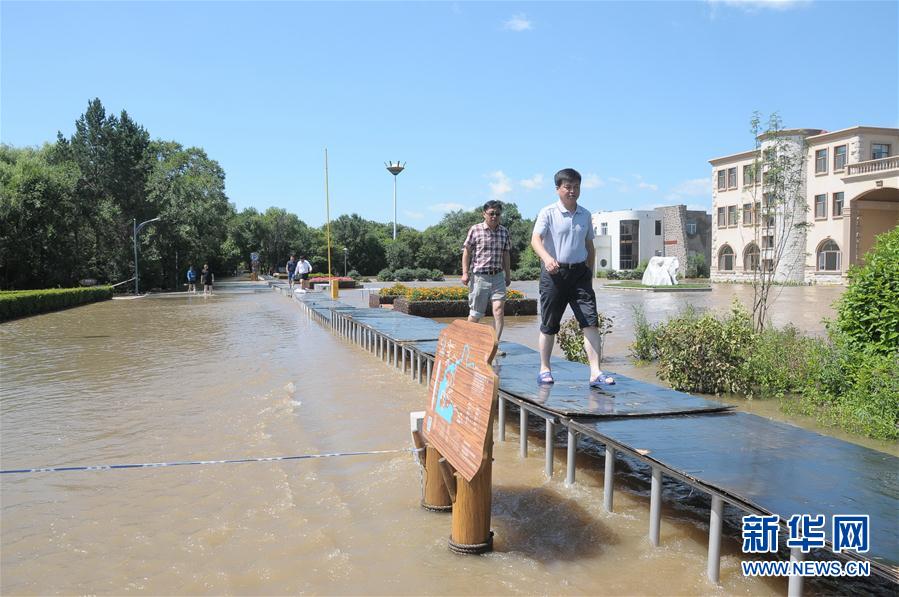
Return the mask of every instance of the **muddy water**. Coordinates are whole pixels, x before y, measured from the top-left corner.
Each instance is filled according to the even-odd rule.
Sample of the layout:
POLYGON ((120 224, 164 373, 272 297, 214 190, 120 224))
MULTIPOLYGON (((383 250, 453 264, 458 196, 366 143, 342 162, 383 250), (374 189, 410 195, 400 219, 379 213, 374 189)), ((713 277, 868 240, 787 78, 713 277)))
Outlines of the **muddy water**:
MULTIPOLYGON (((511 426, 510 440, 495 448, 493 527, 497 551, 484 557, 459 557, 446 550, 450 518, 419 509, 419 474, 408 454, 398 454, 281 462, 2 476, 1 480, 0 591, 4 594, 666 594, 779 594, 786 583, 741 578, 739 545, 733 537, 723 544, 722 585, 715 588, 705 580, 706 541, 703 509, 667 486, 660 550, 648 545, 648 493, 635 472, 622 471, 614 515, 602 511, 600 460, 582 454, 577 485, 568 489, 562 482, 564 451, 557 452, 556 477, 544 480, 541 441, 531 441, 532 458, 521 460, 511 426)), ((213 297, 162 296, 107 302, 1 324, 0 462, 3 468, 220 459, 399 448, 408 446, 408 411, 423 408, 424 388, 306 319, 291 302, 271 292, 231 292, 226 288, 213 297)))

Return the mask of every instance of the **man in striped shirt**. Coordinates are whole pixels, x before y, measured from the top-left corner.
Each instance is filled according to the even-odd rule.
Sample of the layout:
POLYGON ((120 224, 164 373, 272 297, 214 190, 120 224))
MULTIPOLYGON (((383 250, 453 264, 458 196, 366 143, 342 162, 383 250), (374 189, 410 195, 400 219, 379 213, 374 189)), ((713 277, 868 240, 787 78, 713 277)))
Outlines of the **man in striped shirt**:
POLYGON ((511 245, 508 230, 500 224, 502 212, 502 203, 494 199, 485 203, 483 207, 484 222, 473 225, 469 230, 463 247, 462 268, 462 284, 469 286, 469 321, 478 322, 486 313, 488 303, 492 302, 492 310, 497 338, 498 342, 503 331, 504 319, 504 307, 507 286, 511 283, 510 258, 511 245))

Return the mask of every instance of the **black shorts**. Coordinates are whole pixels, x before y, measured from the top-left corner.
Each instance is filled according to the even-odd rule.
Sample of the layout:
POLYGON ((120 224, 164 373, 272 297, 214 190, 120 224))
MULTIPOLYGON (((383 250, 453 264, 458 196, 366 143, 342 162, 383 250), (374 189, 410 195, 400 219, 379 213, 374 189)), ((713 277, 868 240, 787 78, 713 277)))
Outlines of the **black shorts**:
POLYGON ((551 275, 542 267, 539 285, 541 320, 540 331, 545 334, 553 335, 559 332, 561 319, 566 307, 570 305, 574 315, 582 328, 598 325, 597 311, 595 293, 592 286, 592 274, 585 264, 581 264, 571 269, 564 268, 551 275))
POLYGON ((308 280, 309 278, 309 274, 307 273, 302 273, 298 275, 301 280, 308 280))

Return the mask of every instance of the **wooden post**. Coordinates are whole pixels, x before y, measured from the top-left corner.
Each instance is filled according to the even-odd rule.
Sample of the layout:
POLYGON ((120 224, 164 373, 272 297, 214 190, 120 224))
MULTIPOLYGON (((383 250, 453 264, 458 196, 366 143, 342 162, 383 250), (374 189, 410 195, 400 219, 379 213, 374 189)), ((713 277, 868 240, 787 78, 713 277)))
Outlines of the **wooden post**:
POLYGON ((453 502, 452 528, 449 543, 450 550, 462 554, 481 554, 492 550, 493 542, 490 526, 492 491, 492 426, 496 413, 498 378, 490 363, 496 352, 496 334, 492 327, 456 320, 441 332, 435 357, 434 369, 429 386, 429 403, 424 415, 422 428, 427 441, 443 454, 441 461, 445 484, 453 502))
POLYGON ((456 497, 453 510, 451 536, 448 544, 451 551, 462 554, 479 554, 493 551, 493 533, 490 529, 492 492, 492 434, 489 433, 486 446, 486 455, 481 467, 470 482, 457 474, 456 497))
POLYGON ((425 452, 424 485, 424 495, 421 504, 425 509, 438 512, 446 512, 453 509, 453 504, 442 474, 440 462, 442 456, 436 449, 428 445, 425 452))

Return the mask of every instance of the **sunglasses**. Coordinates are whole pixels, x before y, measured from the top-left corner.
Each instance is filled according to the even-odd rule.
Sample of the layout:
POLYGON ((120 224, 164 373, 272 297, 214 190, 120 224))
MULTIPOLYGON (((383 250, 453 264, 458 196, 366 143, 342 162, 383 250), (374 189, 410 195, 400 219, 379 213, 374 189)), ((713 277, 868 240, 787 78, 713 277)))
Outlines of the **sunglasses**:
POLYGON ((488 211, 484 213, 489 216, 499 216, 503 213, 500 211, 488 211))

